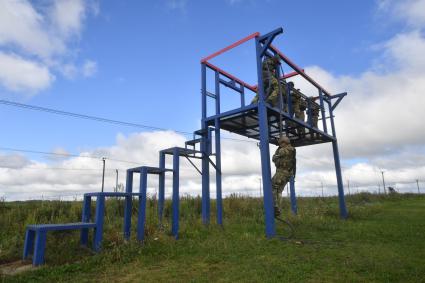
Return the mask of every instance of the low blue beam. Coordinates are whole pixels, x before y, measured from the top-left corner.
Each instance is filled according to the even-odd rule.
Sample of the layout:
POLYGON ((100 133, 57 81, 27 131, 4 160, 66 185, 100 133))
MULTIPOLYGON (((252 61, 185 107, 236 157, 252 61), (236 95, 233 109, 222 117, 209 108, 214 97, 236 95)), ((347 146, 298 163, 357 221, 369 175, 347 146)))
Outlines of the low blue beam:
POLYGON ((297 203, 295 187, 295 178, 292 176, 290 180, 290 194, 291 206, 291 210, 294 215, 297 215, 297 203))
POLYGON ((93 239, 94 241, 93 245, 93 249, 96 251, 100 251, 101 247, 101 244, 103 236, 104 213, 105 203, 105 197, 103 196, 98 196, 96 202, 96 209, 95 220, 96 226, 93 239))
MULTIPOLYGON (((91 214, 91 196, 85 195, 84 198, 83 202, 82 221, 83 223, 88 222, 90 222, 91 214)), ((82 228, 80 234, 80 239, 81 245, 86 246, 88 245, 88 235, 89 229, 87 228, 82 228)))
MULTIPOLYGON (((163 213, 165 198, 165 171, 162 171, 159 176, 159 181, 158 200, 158 211, 159 221, 161 225, 162 223, 163 217, 163 213)), ((159 157, 159 167, 161 170, 165 170, 165 155, 161 150, 159 157)))
MULTIPOLYGON (((132 206, 132 196, 128 194, 125 198, 124 219, 124 226, 123 224, 124 233, 123 231, 125 241, 130 239, 131 230, 131 226, 132 206)), ((133 181, 133 172, 129 171, 127 171, 126 182, 126 193, 132 193, 133 181)))
POLYGON ((143 167, 142 167, 140 171, 140 188, 139 205, 138 216, 137 233, 137 237, 138 241, 142 241, 144 240, 145 228, 146 212, 147 196, 147 177, 148 173, 147 168, 143 167))
POLYGON ((179 154, 177 149, 174 150, 173 159, 173 182, 172 203, 172 235, 174 235, 175 239, 178 239, 179 225, 179 154))

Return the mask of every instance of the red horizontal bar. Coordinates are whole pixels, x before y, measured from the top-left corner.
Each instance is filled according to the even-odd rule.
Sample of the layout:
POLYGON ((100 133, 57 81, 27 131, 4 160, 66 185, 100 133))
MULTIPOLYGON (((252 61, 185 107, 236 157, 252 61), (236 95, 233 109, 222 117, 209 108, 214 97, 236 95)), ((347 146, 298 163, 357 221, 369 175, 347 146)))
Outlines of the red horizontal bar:
MULTIPOLYGON (((290 73, 289 73, 282 76, 283 79, 285 79, 293 77, 298 75, 299 73, 295 71, 290 73)), ((300 70, 304 73, 304 69, 300 70)))
POLYGON ((331 96, 331 94, 320 85, 318 83, 305 73, 301 71, 301 69, 286 56, 275 47, 272 45, 270 45, 271 49, 275 51, 287 64, 299 74, 312 84, 323 91, 323 93, 329 96, 331 96))
POLYGON ((256 88, 253 86, 239 79, 227 72, 214 65, 209 62, 205 62, 206 65, 212 69, 229 78, 233 80, 254 92, 256 92, 256 88))
POLYGON ((259 32, 256 32, 226 47, 206 57, 201 60, 201 63, 204 63, 213 58, 217 56, 246 42, 257 36, 261 35, 260 34, 259 32))
MULTIPOLYGON (((299 74, 297 73, 299 72, 294 71, 294 72, 289 73, 282 76, 281 75, 281 79, 285 79, 293 77, 299 74)), ((259 85, 256 85, 254 86, 257 91, 258 86, 259 85)), ((303 72, 304 72, 304 69, 300 70, 303 72)))

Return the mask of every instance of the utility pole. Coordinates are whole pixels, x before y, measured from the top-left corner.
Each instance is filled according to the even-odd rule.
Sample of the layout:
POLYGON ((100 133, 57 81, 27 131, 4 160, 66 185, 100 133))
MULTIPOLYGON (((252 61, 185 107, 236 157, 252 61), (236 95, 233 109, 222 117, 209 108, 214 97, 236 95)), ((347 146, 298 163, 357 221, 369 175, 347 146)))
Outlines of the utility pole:
POLYGON ((321 182, 322 195, 322 199, 324 196, 324 191, 323 186, 323 182, 321 182))
POLYGON ((118 173, 119 173, 117 168, 116 170, 116 181, 115 192, 118 192, 118 173))
POLYGON ((347 180, 347 184, 348 192, 349 196, 351 194, 350 191, 350 184, 349 180, 347 180))
POLYGON ((378 195, 380 195, 380 184, 378 182, 378 195))
POLYGON ((386 188, 385 184, 384 171, 381 171, 383 184, 384 192, 385 195, 386 193, 386 188))
POLYGON ((419 181, 417 178, 416 182, 417 184, 418 194, 420 194, 419 181))
POLYGON ((105 164, 106 158, 104 157, 102 158, 103 166, 102 181, 102 186, 101 191, 103 194, 104 190, 104 185, 105 169, 105 164))

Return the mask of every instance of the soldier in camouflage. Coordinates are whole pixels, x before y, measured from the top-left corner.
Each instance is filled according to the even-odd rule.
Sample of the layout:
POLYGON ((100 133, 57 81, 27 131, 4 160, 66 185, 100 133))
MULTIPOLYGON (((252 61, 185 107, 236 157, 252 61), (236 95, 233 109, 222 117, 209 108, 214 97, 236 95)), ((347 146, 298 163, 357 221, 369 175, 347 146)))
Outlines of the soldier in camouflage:
POLYGON ((320 109, 319 105, 315 102, 313 97, 310 97, 311 107, 312 127, 318 128, 318 119, 320 111, 320 109))
MULTIPOLYGON (((319 117, 320 109, 319 105, 315 102, 313 97, 309 97, 308 100, 309 100, 311 117, 312 125, 314 128, 318 128, 318 121, 319 117)), ((311 133, 311 138, 314 138, 315 134, 311 133)))
MULTIPOLYGON (((291 93, 292 107, 295 118, 296 118, 304 122, 305 120, 305 111, 307 107, 307 102, 302 95, 299 89, 293 89, 291 93)), ((304 137, 305 131, 305 127, 301 127, 297 129, 298 134, 299 134, 304 137)), ((296 126, 295 122, 294 124, 291 123, 292 126, 296 126)))
MULTIPOLYGON (((264 90, 264 94, 266 98, 266 102, 270 103, 274 106, 276 105, 279 94, 279 86, 277 78, 277 72, 280 62, 280 58, 278 54, 272 57, 265 59, 262 64, 262 73, 264 90)), ((259 97, 258 90, 256 95, 250 103, 258 103, 259 97)))
POLYGON ((295 148, 291 144, 289 138, 284 136, 278 140, 279 145, 272 159, 274 163, 276 168, 276 172, 272 179, 272 188, 274 200, 274 204, 275 216, 279 216, 281 211, 280 206, 280 197, 284 188, 289 181, 292 176, 295 176, 296 170, 296 152, 295 148))

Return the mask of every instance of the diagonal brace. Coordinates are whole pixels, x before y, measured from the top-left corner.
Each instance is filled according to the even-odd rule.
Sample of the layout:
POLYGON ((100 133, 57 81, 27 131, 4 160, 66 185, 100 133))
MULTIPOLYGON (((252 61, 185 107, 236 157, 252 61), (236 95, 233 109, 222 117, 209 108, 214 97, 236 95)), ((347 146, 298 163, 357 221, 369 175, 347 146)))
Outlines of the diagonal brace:
POLYGON ((283 29, 281 28, 279 28, 275 30, 262 36, 258 39, 260 43, 264 44, 263 45, 260 53, 260 57, 264 56, 265 52, 266 53, 275 37, 280 34, 283 33, 283 29))
POLYGON ((189 162, 199 173, 200 174, 202 175, 202 173, 200 169, 192 162, 188 156, 185 156, 185 157, 189 162))

